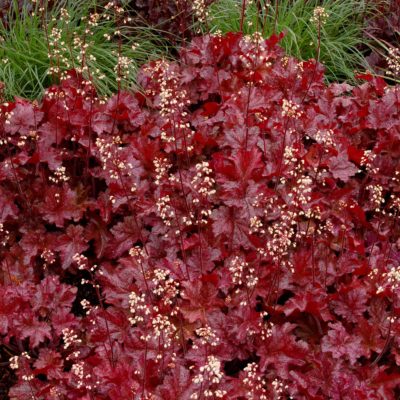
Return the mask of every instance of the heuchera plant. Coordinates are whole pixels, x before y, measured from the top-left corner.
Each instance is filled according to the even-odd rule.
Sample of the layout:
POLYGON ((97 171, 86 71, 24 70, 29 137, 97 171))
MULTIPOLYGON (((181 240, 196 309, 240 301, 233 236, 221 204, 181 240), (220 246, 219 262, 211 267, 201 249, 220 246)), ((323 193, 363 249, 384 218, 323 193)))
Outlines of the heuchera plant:
POLYGON ((276 35, 265 41, 258 37, 204 35, 182 50, 178 62, 157 61, 143 67, 139 77, 144 92, 132 93, 122 91, 107 101, 98 100, 92 85, 72 72, 59 86, 50 88, 40 104, 19 99, 1 106, 0 198, 1 245, 0 294, 0 332, 7 369, 13 383, 8 395, 12 400, 41 399, 244 399, 398 399, 400 394, 399 305, 400 277, 399 202, 400 184, 400 90, 371 75, 360 75, 361 85, 324 84, 323 67, 314 61, 300 62, 283 54, 276 35))

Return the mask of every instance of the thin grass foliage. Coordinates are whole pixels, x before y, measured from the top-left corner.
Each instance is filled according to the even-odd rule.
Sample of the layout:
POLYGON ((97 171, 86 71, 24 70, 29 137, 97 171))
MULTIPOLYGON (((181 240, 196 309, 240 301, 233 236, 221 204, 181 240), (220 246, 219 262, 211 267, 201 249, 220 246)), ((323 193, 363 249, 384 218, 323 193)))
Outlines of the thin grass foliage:
POLYGON ((94 83, 99 94, 107 96, 117 91, 118 83, 116 67, 119 58, 129 59, 129 65, 122 83, 127 88, 134 88, 136 80, 136 72, 143 63, 169 53, 169 45, 155 29, 144 24, 140 26, 129 26, 128 19, 113 15, 95 2, 77 1, 57 2, 52 8, 42 7, 38 3, 33 13, 26 8, 19 10, 17 3, 10 10, 7 24, 0 22, 0 35, 1 39, 0 54, 1 61, 0 70, 0 81, 6 82, 5 95, 8 99, 18 96, 33 99, 41 97, 45 88, 58 80, 58 75, 50 73, 52 64, 56 64, 60 73, 79 66, 82 62, 80 55, 83 42, 87 44, 86 56, 84 62, 91 74, 90 80, 94 83), (93 11, 101 16, 88 32, 87 20, 93 11), (51 48, 52 32, 59 32, 57 39, 57 48, 51 48), (62 10, 66 10, 69 16, 69 22, 62 14, 62 10))
MULTIPOLYGON (((318 44, 318 31, 311 21, 314 9, 321 5, 320 1, 316 0, 307 1, 301 0, 292 0, 272 1, 258 0, 245 2, 234 0, 219 0, 210 7, 209 11, 210 15, 209 22, 211 32, 221 31, 223 34, 232 31, 240 31, 244 4, 243 32, 248 35, 258 30, 262 32, 264 37, 269 37, 272 33, 284 32, 285 34, 282 44, 288 54, 303 60, 315 57, 318 44)), ((329 81, 340 80, 354 80, 354 69, 360 70, 368 68, 368 64, 365 60, 364 53, 368 47, 368 41, 363 35, 365 15, 373 12, 374 8, 371 2, 350 0, 326 0, 322 4, 325 10, 329 16, 321 30, 320 61, 326 66, 326 77, 329 81)))

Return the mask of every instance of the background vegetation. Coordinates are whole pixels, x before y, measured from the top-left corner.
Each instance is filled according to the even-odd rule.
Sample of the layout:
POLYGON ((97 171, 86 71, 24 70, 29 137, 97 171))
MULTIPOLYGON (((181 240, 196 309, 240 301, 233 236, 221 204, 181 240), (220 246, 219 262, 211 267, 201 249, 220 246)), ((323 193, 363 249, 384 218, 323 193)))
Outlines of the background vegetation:
POLYGON ((120 2, 124 12, 120 15, 113 15, 105 9, 106 2, 86 1, 31 2, 25 1, 5 0, 0 17, 0 58, 0 82, 5 83, 5 95, 8 100, 16 96, 32 99, 41 97, 45 88, 58 80, 59 76, 51 72, 51 65, 57 65, 62 73, 79 63, 80 46, 75 43, 77 37, 89 44, 84 62, 100 95, 108 96, 118 89, 116 66, 119 58, 129 60, 120 83, 125 87, 136 87, 136 72, 141 65, 151 59, 176 56, 181 45, 200 33, 238 31, 242 30, 246 34, 260 31, 265 38, 276 32, 285 32, 282 44, 288 54, 303 60, 317 57, 326 66, 326 79, 330 81, 354 81, 354 71, 372 69, 381 75, 385 75, 387 50, 398 42, 400 17, 395 14, 400 8, 399 0, 384 1, 350 0, 282 0, 278 1, 260 0, 245 1, 233 0, 207 0, 203 2, 166 0, 154 2, 126 1, 120 2), (320 31, 310 20, 316 7, 322 5, 329 16, 320 31), (85 33, 89 16, 93 11, 102 15, 96 26, 92 26, 90 34, 85 33), (197 4, 203 4, 208 14, 205 23, 199 23, 195 8, 197 4), (59 30, 60 34, 55 48, 50 46, 53 30, 59 30), (64 7, 68 12, 71 20, 67 23, 60 14, 64 7))

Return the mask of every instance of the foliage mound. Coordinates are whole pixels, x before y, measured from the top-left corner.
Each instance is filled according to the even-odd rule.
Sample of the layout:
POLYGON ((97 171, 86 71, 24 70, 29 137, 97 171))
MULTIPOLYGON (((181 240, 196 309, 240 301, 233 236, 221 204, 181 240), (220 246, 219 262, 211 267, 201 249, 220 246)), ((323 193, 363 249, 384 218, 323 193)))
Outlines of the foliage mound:
POLYGON ((138 76, 144 93, 120 92, 106 102, 98 100, 91 84, 72 72, 58 85, 49 89, 40 104, 19 99, 1 106, 0 196, 1 206, 0 333, 2 337, 2 353, 9 356, 8 376, 12 384, 10 399, 249 399, 395 399, 399 397, 400 333, 399 283, 400 99, 398 87, 388 87, 383 80, 364 74, 360 86, 324 83, 323 67, 313 60, 301 62, 284 54, 275 35, 265 41, 258 36, 227 35, 209 35, 194 40, 176 62, 156 61, 145 66, 138 76))

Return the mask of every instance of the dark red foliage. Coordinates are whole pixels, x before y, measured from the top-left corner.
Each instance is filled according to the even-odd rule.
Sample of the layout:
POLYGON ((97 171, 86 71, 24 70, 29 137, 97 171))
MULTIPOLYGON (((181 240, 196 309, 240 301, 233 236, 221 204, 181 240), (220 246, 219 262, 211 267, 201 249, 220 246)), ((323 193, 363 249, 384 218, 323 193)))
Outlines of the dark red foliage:
POLYGON ((264 41, 236 34, 195 38, 177 62, 156 61, 142 68, 139 78, 144 90, 140 93, 119 93, 104 103, 98 100, 92 87, 73 74, 58 87, 50 88, 39 105, 20 100, 1 105, 0 192, 0 294, 1 376, 13 383, 8 395, 13 400, 40 399, 239 399, 399 399, 400 379, 399 323, 400 261, 400 89, 366 74, 361 85, 324 84, 323 67, 312 60, 303 63, 284 55, 276 36, 264 41))

